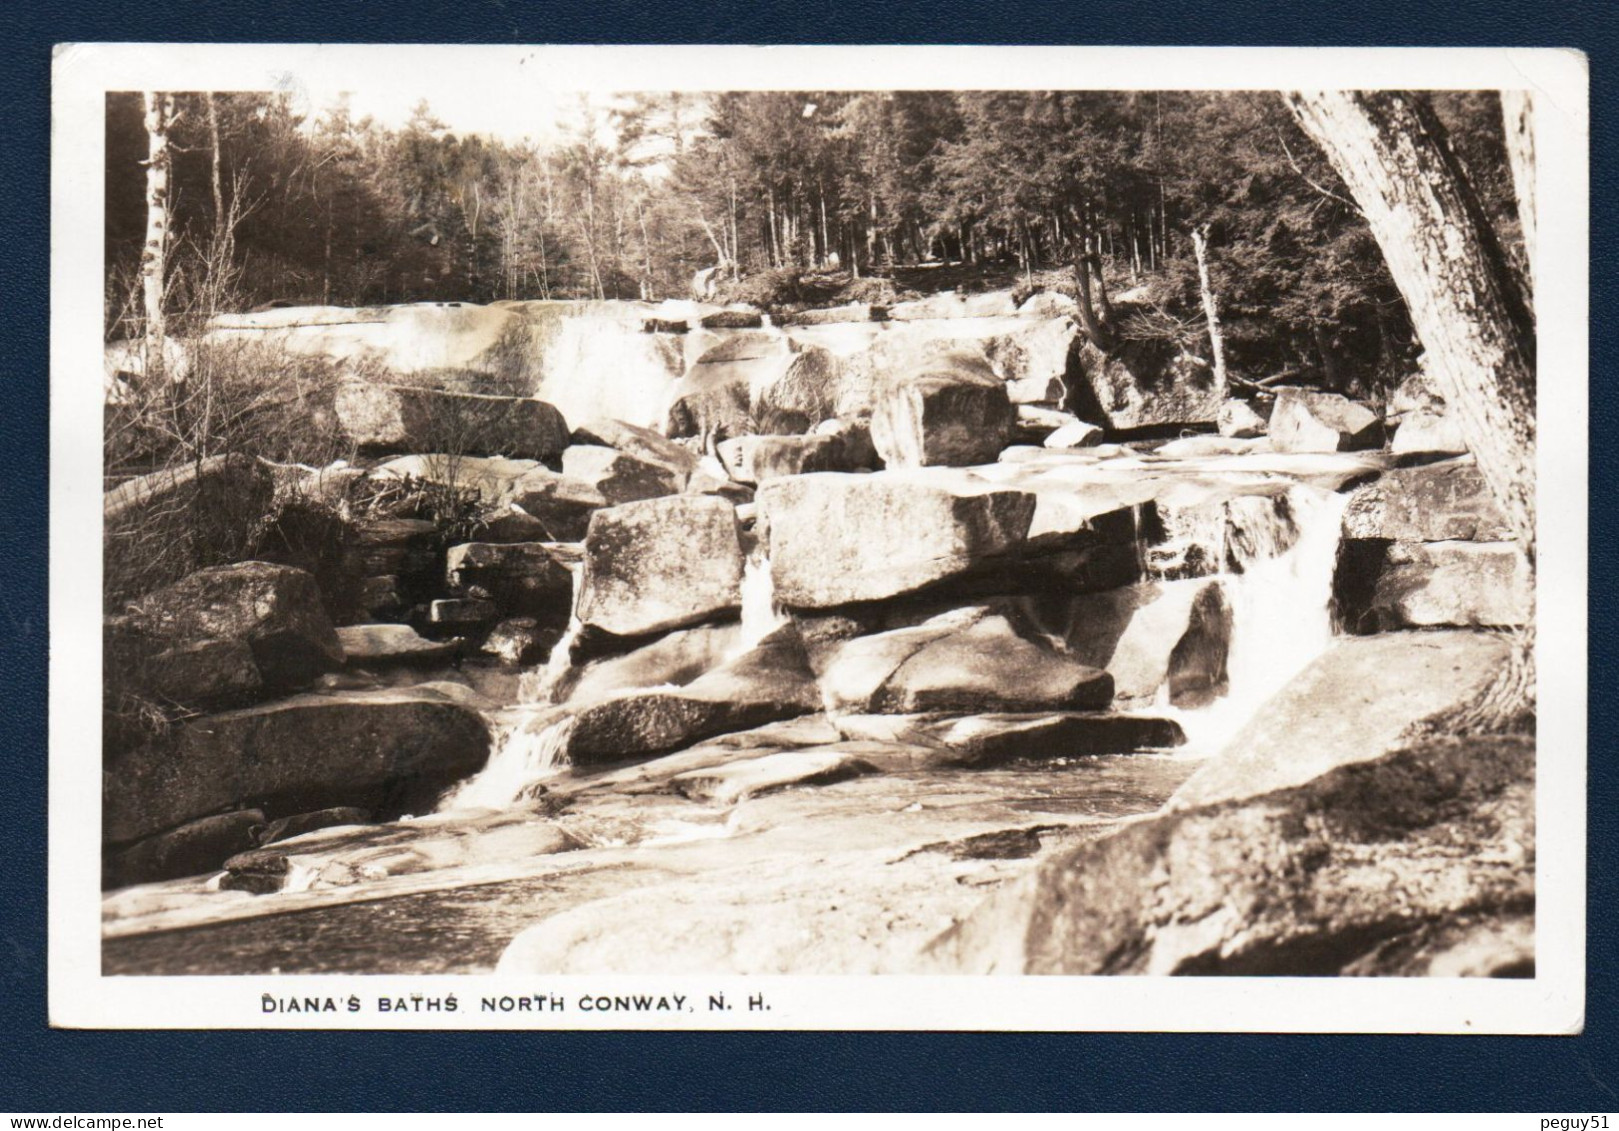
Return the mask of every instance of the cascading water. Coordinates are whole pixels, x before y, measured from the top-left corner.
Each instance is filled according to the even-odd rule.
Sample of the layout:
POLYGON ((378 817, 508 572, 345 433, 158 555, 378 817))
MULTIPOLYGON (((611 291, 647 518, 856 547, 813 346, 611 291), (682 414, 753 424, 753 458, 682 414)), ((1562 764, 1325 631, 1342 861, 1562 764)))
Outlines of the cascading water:
POLYGON ((584 625, 576 618, 570 618, 568 626, 549 654, 545 664, 525 671, 518 683, 518 702, 523 705, 551 705, 557 701, 559 689, 573 670, 573 654, 584 625))
POLYGON ((787 619, 775 601, 775 592, 768 554, 760 551, 749 557, 745 563, 741 585, 741 632, 739 640, 726 658, 733 658, 753 648, 774 630, 786 623, 787 619))
POLYGON ((1179 710, 1169 705, 1166 685, 1155 708, 1178 719, 1189 738, 1182 752, 1188 756, 1213 755, 1288 682, 1329 647, 1333 633, 1331 611, 1332 581, 1347 495, 1296 484, 1280 497, 1250 496, 1233 501, 1222 554, 1233 570, 1220 578, 1231 613, 1231 632, 1227 654, 1228 692, 1200 710, 1179 710))
POLYGON ((561 754, 573 729, 574 719, 567 717, 536 728, 532 716, 512 722, 497 735, 493 753, 483 769, 448 793, 438 805, 438 811, 446 812, 476 809, 502 809, 517 803, 534 784, 552 775, 562 768, 561 754))

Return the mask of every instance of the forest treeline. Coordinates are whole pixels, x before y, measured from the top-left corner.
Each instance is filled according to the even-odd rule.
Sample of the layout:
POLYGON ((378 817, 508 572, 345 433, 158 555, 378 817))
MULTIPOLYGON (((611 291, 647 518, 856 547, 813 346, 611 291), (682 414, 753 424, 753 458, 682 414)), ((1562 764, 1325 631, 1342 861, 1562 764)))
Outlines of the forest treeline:
MULTIPOLYGON (((794 297, 791 281, 816 271, 847 279, 896 278, 925 260, 961 264, 953 277, 1036 281, 1075 293, 1092 331, 1168 341, 1197 352, 1205 334, 1194 236, 1202 239, 1233 371, 1253 379, 1287 377, 1337 388, 1371 388, 1411 368, 1410 320, 1367 225, 1330 165, 1274 94, 1170 92, 735 92, 627 96, 582 112, 552 143, 516 143, 450 131, 424 102, 399 130, 352 116, 342 104, 305 116, 282 94, 176 94, 170 130, 169 243, 164 302, 179 315, 278 302, 356 305, 433 300, 687 297, 695 272, 714 267, 723 292, 766 300, 794 297)), ((140 262, 147 223, 142 95, 108 95, 106 144, 106 244, 108 336, 135 336, 142 320, 140 262)), ((1521 271, 1523 259, 1497 96, 1487 91, 1427 95, 1489 219, 1521 271)))

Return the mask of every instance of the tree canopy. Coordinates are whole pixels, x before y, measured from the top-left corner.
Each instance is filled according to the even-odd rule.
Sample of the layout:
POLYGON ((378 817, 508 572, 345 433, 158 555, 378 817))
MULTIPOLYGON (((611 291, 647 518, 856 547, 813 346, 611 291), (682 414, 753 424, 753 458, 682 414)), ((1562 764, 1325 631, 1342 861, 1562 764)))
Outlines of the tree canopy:
MULTIPOLYGON (((219 223, 212 184, 216 132, 224 209, 232 212, 234 301, 362 305, 406 301, 559 298, 655 299, 686 295, 694 272, 714 266, 730 281, 767 272, 908 279, 907 270, 927 261, 956 264, 966 285, 1095 286, 1120 338, 1156 338, 1196 352, 1202 339, 1192 230, 1204 231, 1233 373, 1252 381, 1278 376, 1352 390, 1382 386, 1411 367, 1412 327, 1374 238, 1337 174, 1272 93, 1023 91, 1017 92, 744 92, 635 95, 581 108, 576 125, 548 144, 516 143, 450 131, 424 102, 401 129, 354 118, 343 104, 306 117, 283 95, 241 93, 206 95, 174 96, 170 301, 180 311, 199 309, 208 239, 219 223)), ((140 315, 134 298, 144 226, 141 96, 114 93, 108 98, 106 242, 109 334, 127 336, 140 315)), ((1523 267, 1498 101, 1490 92, 1428 96, 1515 265, 1523 267)))

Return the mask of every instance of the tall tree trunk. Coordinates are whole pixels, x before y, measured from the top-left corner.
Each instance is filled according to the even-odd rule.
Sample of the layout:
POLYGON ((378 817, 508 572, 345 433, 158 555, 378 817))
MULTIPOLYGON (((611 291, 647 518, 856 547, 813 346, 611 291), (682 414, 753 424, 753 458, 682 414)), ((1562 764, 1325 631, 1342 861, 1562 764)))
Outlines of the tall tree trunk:
MULTIPOLYGON (((1363 212, 1410 312, 1413 325, 1428 354, 1428 372, 1458 422, 1490 490, 1532 568, 1535 559, 1534 458, 1536 436, 1535 327, 1524 295, 1430 105, 1416 96, 1399 92, 1299 92, 1283 96, 1298 122, 1322 148, 1363 212)), ((1420 733, 1466 734, 1519 726, 1532 715, 1535 696, 1534 624, 1519 636, 1512 658, 1476 699, 1412 728, 1420 733)))
POLYGON ((1207 260, 1207 244, 1208 224, 1193 228, 1192 238, 1199 276, 1201 299, 1206 319, 1211 351, 1215 388, 1222 398, 1226 396, 1228 383, 1225 360, 1223 331, 1219 315, 1217 298, 1212 288, 1207 260))
POLYGON ((166 319, 164 305, 166 285, 166 257, 170 226, 169 203, 169 176, 171 164, 168 131, 174 115, 172 94, 146 91, 143 96, 148 147, 146 174, 147 228, 141 263, 144 316, 145 377, 152 382, 162 378, 165 364, 166 319))
POLYGON ((1431 108, 1421 99, 1402 92, 1300 92, 1284 96, 1297 120, 1322 148, 1367 218, 1429 358, 1429 374, 1454 413, 1494 497, 1503 507, 1516 541, 1534 560, 1535 329, 1520 288, 1431 108))
POLYGON ((1502 91, 1500 95, 1504 121, 1504 137, 1513 179, 1515 194, 1529 272, 1529 285, 1532 291, 1539 283, 1537 255, 1538 245, 1536 202, 1534 115, 1533 95, 1529 90, 1516 91, 1502 91))

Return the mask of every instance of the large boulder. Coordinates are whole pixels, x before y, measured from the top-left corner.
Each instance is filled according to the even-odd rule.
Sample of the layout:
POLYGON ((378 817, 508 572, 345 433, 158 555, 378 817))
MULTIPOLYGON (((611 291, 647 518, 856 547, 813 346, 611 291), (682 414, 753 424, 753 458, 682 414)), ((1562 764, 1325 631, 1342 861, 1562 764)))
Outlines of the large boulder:
POLYGON ((110 699, 131 692, 143 698, 186 709, 211 708, 244 704, 260 697, 263 681, 250 646, 244 638, 206 639, 169 645, 132 631, 117 617, 105 624, 103 661, 105 689, 110 699))
POLYGON ((1016 417, 1004 382, 981 356, 963 351, 931 359, 912 369, 886 378, 878 389, 871 424, 872 441, 886 466, 893 468, 932 466, 966 466, 993 462, 1010 441, 1016 417))
POLYGON ((287 690, 305 685, 323 673, 343 666, 343 649, 321 601, 321 594, 312 575, 300 569, 262 562, 247 562, 201 570, 132 604, 119 621, 120 629, 174 647, 206 641, 245 641, 267 690, 287 690))
POLYGON ((1110 431, 1209 425, 1216 421, 1223 400, 1207 365, 1150 345, 1125 342, 1106 353, 1085 338, 1072 353, 1066 377, 1067 394, 1066 407, 1081 417, 1104 423, 1110 431))
POLYGON ((1420 721, 1470 700, 1492 680, 1509 656, 1509 644, 1499 633, 1452 631, 1341 638, 1268 701, 1216 756, 1203 763, 1175 794, 1173 805, 1190 806, 1250 796, 1301 784, 1337 766, 1376 757, 1398 746, 1407 730, 1420 721))
POLYGON ((1533 614, 1534 582, 1532 570, 1513 542, 1399 542, 1357 541, 1343 545, 1334 581, 1337 615, 1352 632, 1381 632, 1405 628, 1490 626, 1511 627, 1527 624, 1533 614))
POLYGON ((560 754, 576 766, 635 760, 686 747, 707 738, 819 711, 821 699, 800 638, 790 625, 770 634, 755 647, 678 690, 632 691, 542 715, 528 725, 532 727, 560 726, 562 736, 560 754))
POLYGON ((1455 459, 1413 467, 1388 470, 1374 480, 1352 489, 1342 521, 1345 538, 1422 542, 1461 540, 1472 541, 1501 541, 1511 537, 1506 517, 1494 500, 1480 470, 1471 459, 1455 459))
POLYGON ((722 499, 707 496, 681 495, 632 503, 596 512, 589 525, 576 615, 586 626, 616 636, 631 637, 663 632, 738 610, 744 558, 735 507, 722 499))
POLYGON ((1308 782, 1252 798, 1175 811, 1141 822, 1050 860, 1031 876, 1001 891, 930 945, 936 969, 957 973, 1310 975, 1462 972, 1459 963, 1410 960, 1438 935, 1454 958, 1459 927, 1507 944, 1475 950, 1470 972, 1532 977, 1534 956, 1518 943, 1517 923, 1534 910, 1534 743, 1529 738, 1494 737, 1437 741, 1332 770, 1308 782))
POLYGON ((1390 450, 1397 455, 1434 453, 1456 455, 1467 453, 1470 449, 1457 418, 1450 412, 1423 409, 1409 413, 1401 419, 1391 441, 1390 450))
POLYGON ((822 608, 892 597, 953 577, 1020 546, 1034 516, 1036 496, 965 476, 883 472, 869 475, 823 473, 770 480, 759 488, 758 503, 768 525, 771 568, 777 602, 794 608, 822 608))
POLYGON ((1113 677, 1117 698, 1126 701, 1153 701, 1167 685, 1172 704, 1195 707, 1224 692, 1231 633, 1231 614, 1220 583, 1202 579, 1150 582, 1065 599, 1058 618, 1072 657, 1081 662, 1105 670, 1113 677))
POLYGON ((574 444, 563 453, 562 471, 565 476, 590 485, 603 496, 608 506, 679 493, 684 485, 685 476, 658 462, 649 461, 610 447, 574 444))
POLYGON ((1361 450, 1380 447, 1385 439, 1381 418, 1369 408, 1338 394, 1297 387, 1281 387, 1276 390, 1276 398, 1269 424, 1269 433, 1273 449, 1279 452, 1327 452, 1361 450))
POLYGON ((491 736, 477 711, 421 689, 303 695, 242 710, 203 717, 174 728, 165 736, 112 762, 104 772, 103 806, 104 835, 110 844, 132 841, 224 809, 251 804, 276 817, 334 805, 358 805, 382 812, 420 811, 441 788, 484 764, 491 736))
POLYGON ((938 617, 917 627, 849 641, 834 654, 822 674, 828 700, 840 709, 864 713, 908 714, 937 711, 962 712, 1057 710, 1098 710, 1106 707, 1114 697, 1111 676, 1018 635, 1006 618, 979 610, 963 610, 938 617))
POLYGON ((570 608, 573 588, 573 574, 565 563, 567 557, 549 542, 497 543, 475 542, 449 547, 446 558, 446 582, 450 592, 460 595, 481 596, 493 601, 504 612, 516 615, 549 616, 565 619, 570 608))
POLYGON ((1221 436, 1233 438, 1253 438, 1264 436, 1268 429, 1268 421, 1246 401, 1234 399, 1222 402, 1217 417, 1217 427, 1221 436))
POLYGON ((336 416, 345 434, 363 450, 378 453, 446 452, 469 455, 494 455, 541 460, 554 459, 569 445, 570 431, 561 413, 552 404, 528 398, 449 393, 423 388, 350 382, 339 387, 335 399, 336 416))

